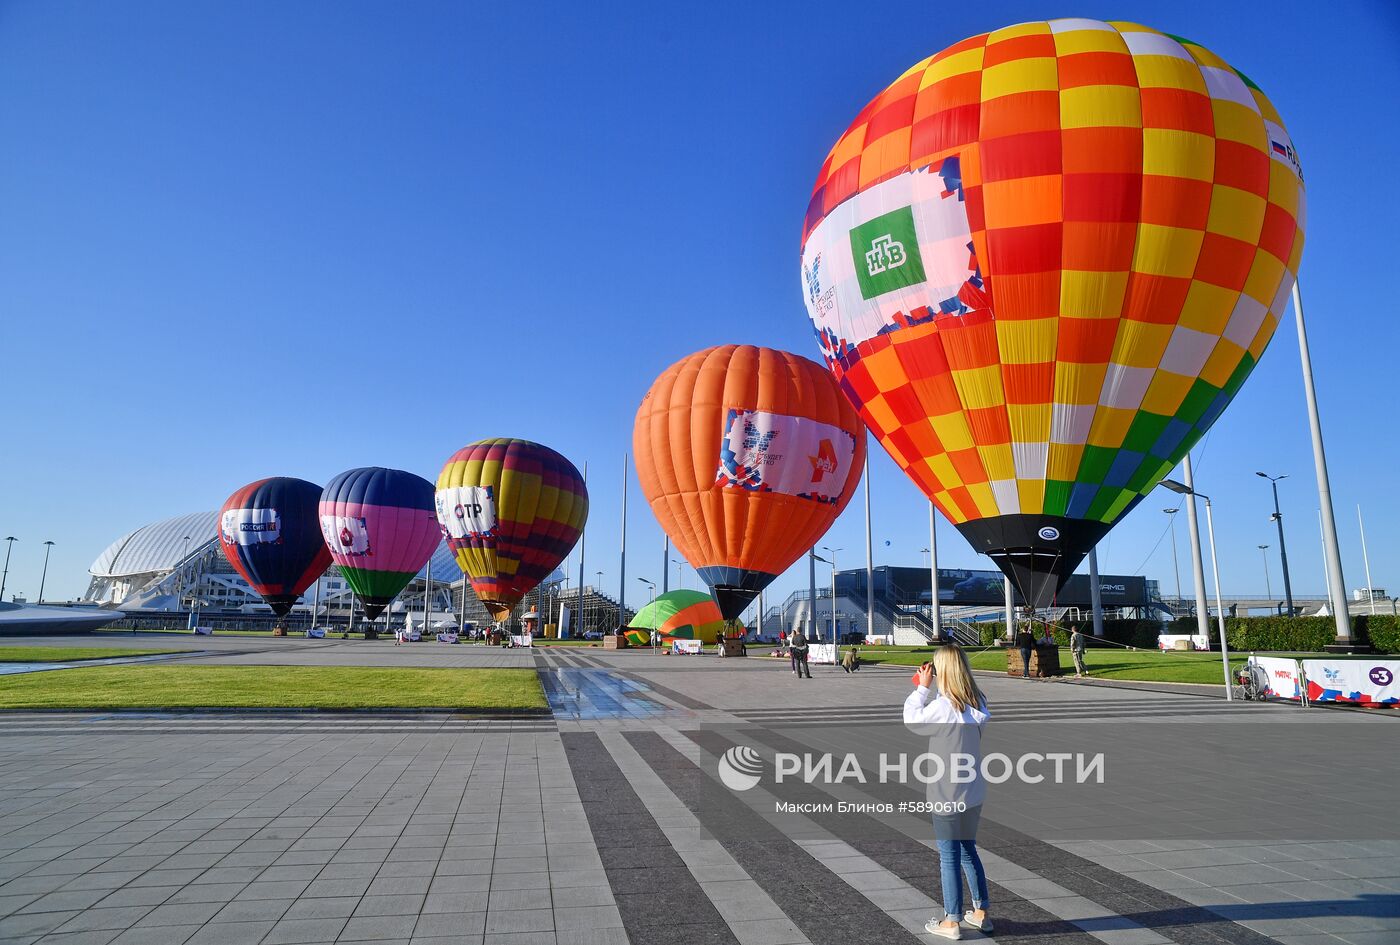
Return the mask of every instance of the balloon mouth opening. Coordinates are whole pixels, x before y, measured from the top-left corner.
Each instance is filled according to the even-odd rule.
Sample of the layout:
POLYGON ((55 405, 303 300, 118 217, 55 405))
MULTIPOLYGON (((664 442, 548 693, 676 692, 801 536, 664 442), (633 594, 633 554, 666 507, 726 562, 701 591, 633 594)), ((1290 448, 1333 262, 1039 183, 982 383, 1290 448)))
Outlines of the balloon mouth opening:
POLYGON ((503 623, 509 619, 513 609, 513 605, 505 605, 500 603, 481 601, 486 607, 494 622, 499 623, 503 623))
POLYGON ((268 604, 277 618, 284 618, 289 614, 293 607, 297 598, 288 596, 264 596, 264 602, 268 604))
POLYGON ((988 555, 1009 580, 1020 600, 1012 599, 1016 605, 1039 609, 1053 605, 1058 592, 1091 550, 1111 528, 1112 523, 1074 519, 1054 515, 1012 514, 960 523, 956 526, 977 552, 988 555))
POLYGON ((364 616, 371 622, 377 620, 384 612, 387 607, 387 603, 379 604, 374 604, 364 603, 364 616))

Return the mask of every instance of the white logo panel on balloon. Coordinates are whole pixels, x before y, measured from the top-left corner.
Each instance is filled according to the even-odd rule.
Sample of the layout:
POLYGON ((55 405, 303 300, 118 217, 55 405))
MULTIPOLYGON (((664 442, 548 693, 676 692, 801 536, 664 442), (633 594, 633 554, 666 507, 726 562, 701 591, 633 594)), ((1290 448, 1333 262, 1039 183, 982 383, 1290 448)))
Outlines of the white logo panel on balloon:
POLYGON ((437 490, 435 497, 437 519, 449 539, 465 540, 472 539, 494 538, 497 533, 497 515, 494 486, 474 486, 450 487, 437 490))
POLYGON ((324 540, 334 555, 345 557, 363 557, 373 554, 365 518, 330 514, 322 514, 320 520, 324 540))
POLYGON ((823 350, 829 358, 880 334, 928 320, 940 313, 959 315, 969 310, 969 287, 980 296, 982 283, 974 255, 958 157, 949 157, 935 165, 896 176, 855 195, 833 209, 810 233, 802 252, 804 301, 823 350), (860 276, 868 277, 902 266, 909 254, 891 239, 863 247, 859 264, 864 271, 857 274, 851 232, 867 222, 902 208, 911 209, 925 279, 920 283, 893 289, 868 300, 862 296, 860 276))
POLYGON ((716 484, 723 487, 780 493, 827 503, 838 501, 854 458, 855 441, 853 436, 837 427, 810 419, 768 412, 730 408, 727 412, 722 436, 716 484))
POLYGON ((240 546, 247 546, 265 543, 276 543, 280 541, 280 519, 276 510, 269 508, 226 509, 221 516, 221 530, 224 541, 229 544, 240 546))

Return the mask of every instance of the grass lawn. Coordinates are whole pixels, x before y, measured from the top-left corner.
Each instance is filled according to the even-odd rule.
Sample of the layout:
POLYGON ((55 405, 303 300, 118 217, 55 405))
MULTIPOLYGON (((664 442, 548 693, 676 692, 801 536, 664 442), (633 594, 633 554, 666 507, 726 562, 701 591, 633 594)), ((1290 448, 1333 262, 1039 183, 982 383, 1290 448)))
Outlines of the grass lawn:
MULTIPOLYGON (((1109 679, 1160 682, 1223 684, 1222 662, 1219 652, 1136 650, 1091 647, 1085 653, 1085 663, 1092 676, 1109 679)), ((917 666, 931 658, 932 648, 869 647, 861 649, 861 659, 874 663, 917 666)), ((999 648, 981 651, 968 651, 973 669, 1004 672, 1007 665, 1006 650, 999 648)), ((1060 647, 1060 665, 1072 674, 1073 662, 1068 647, 1060 647)), ((1231 652, 1231 667, 1242 666, 1249 655, 1231 652)), ((1316 658, 1322 654, 1267 654, 1316 658)))
POLYGON ((137 649, 114 647, 59 647, 37 646, 0 646, 0 663, 18 663, 69 662, 108 658, 142 656, 181 652, 177 650, 161 649, 137 649))
MULTIPOLYGON (((133 629, 99 629, 93 632, 116 635, 149 634, 159 634, 178 635, 188 637, 198 637, 190 629, 144 628, 133 629)), ((217 636, 273 637, 273 630, 224 630, 220 629, 213 633, 217 636)), ((286 634, 290 636, 303 637, 304 633, 300 630, 286 634)))
POLYGON ((48 671, 0 678, 0 708, 147 709, 170 708, 390 708, 535 709, 548 705, 533 669, 478 669, 142 665, 129 664, 48 671))

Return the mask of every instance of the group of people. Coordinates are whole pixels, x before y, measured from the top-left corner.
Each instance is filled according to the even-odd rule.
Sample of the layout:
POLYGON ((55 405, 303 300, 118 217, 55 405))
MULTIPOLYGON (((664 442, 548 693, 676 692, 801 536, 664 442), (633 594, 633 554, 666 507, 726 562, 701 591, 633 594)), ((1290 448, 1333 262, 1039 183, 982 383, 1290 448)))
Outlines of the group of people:
MULTIPOLYGON (((1031 658, 1036 646, 1053 646, 1054 642, 1050 625, 1046 624, 1042 636, 1038 639, 1023 625, 1016 635, 1015 644, 1021 655, 1023 667, 1023 678, 1030 678, 1031 658)), ((1069 645, 1075 668, 1075 677, 1080 678, 1089 675, 1084 660, 1087 638, 1078 626, 1072 626, 1069 645)))
MULTIPOLYGON (((779 655, 785 650, 789 656, 792 672, 800 678, 812 679, 809 664, 810 646, 801 630, 797 630, 789 637, 785 631, 779 633, 779 655)), ((840 664, 847 675, 860 669, 859 649, 855 645, 845 648, 840 664)))

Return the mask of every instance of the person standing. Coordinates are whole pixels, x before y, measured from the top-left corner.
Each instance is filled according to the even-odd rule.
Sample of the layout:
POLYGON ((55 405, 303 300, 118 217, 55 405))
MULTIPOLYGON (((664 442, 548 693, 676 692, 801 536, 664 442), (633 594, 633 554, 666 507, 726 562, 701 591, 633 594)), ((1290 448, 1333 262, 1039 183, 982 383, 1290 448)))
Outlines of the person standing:
POLYGON ((1086 639, 1079 627, 1075 625, 1070 640, 1070 648, 1076 672, 1076 677, 1082 677, 1088 675, 1084 660, 1084 656, 1086 645, 1086 639))
POLYGON ((789 650, 793 672, 801 679, 805 673, 806 678, 811 679, 808 663, 808 645, 803 633, 798 629, 789 639, 789 650))
POLYGON ((1030 662, 1035 643, 1035 638, 1023 624, 1016 636, 1016 644, 1023 661, 1023 678, 1030 678, 1030 662))
POLYGON ((959 646, 949 644, 936 648, 932 662, 923 664, 915 677, 915 688, 902 707, 904 724, 926 726, 930 734, 930 753, 941 757, 970 756, 973 760, 970 780, 954 783, 942 779, 929 783, 929 799, 935 811, 932 818, 939 857, 944 916, 930 918, 924 927, 932 935, 959 941, 964 926, 990 935, 994 929, 987 912, 989 897, 985 874, 975 842, 987 785, 982 773, 981 732, 990 719, 985 696, 975 682, 967 656, 959 646), (963 877, 970 888, 973 908, 963 912, 963 877), (935 697, 932 690, 935 673, 940 691, 935 697))

